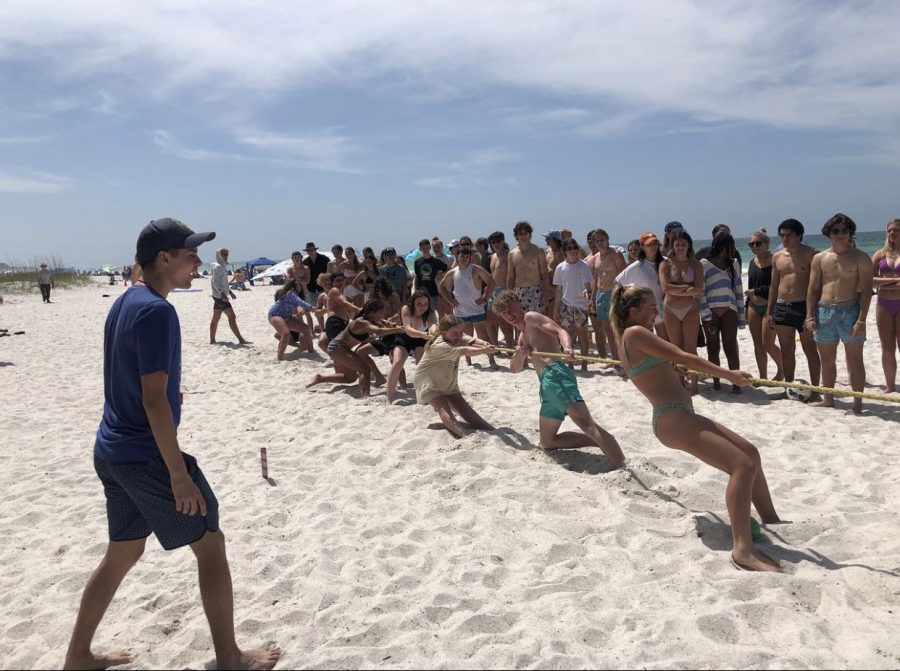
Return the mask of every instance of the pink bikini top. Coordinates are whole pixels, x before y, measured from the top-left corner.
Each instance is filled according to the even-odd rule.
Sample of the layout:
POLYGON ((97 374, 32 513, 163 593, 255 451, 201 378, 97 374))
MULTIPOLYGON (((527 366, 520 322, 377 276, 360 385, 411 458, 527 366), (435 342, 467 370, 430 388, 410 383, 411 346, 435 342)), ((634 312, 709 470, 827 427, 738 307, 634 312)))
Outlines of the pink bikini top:
POLYGON ((675 284, 693 284, 695 280, 693 265, 689 263, 687 270, 682 274, 677 271, 674 263, 670 260, 668 274, 669 282, 675 284))

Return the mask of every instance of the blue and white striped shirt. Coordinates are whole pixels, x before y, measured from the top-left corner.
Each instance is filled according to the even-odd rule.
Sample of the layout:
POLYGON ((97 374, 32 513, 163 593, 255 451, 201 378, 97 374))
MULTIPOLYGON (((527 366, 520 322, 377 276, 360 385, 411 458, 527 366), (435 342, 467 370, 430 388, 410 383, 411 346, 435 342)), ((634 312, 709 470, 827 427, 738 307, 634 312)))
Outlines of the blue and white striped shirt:
POLYGON ((732 266, 733 274, 727 269, 720 269, 706 259, 700 259, 704 272, 704 293, 699 298, 701 317, 703 321, 711 320, 713 308, 726 308, 734 310, 738 314, 739 322, 742 326, 746 322, 743 306, 743 290, 741 272, 741 268, 735 258, 732 266))

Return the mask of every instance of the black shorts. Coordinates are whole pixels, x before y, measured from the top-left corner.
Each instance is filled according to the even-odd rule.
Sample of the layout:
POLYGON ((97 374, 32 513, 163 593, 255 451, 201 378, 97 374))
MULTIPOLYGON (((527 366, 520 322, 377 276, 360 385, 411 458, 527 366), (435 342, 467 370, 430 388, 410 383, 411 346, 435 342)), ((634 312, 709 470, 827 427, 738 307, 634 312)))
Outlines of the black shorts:
POLYGON ((396 336, 394 335, 388 335, 390 336, 379 337, 371 341, 369 344, 374 348, 376 356, 382 356, 387 355, 393 350, 396 336))
POLYGON ((153 532, 165 550, 172 550, 198 541, 209 531, 217 531, 219 527, 218 502, 211 488, 193 456, 183 453, 188 473, 206 501, 207 513, 205 517, 197 513, 192 516, 177 512, 171 488, 169 471, 161 455, 144 462, 120 463, 107 462, 95 457, 94 461, 95 469, 103 485, 106 499, 109 534, 110 541, 130 541, 145 538, 153 532))
POLYGON ((214 306, 214 310, 226 310, 231 309, 230 302, 213 296, 214 306))
POLYGON ((324 327, 325 333, 329 342, 335 338, 348 326, 348 322, 344 319, 336 315, 331 315, 326 319, 324 327))
POLYGON ((423 338, 414 338, 405 333, 402 333, 395 336, 394 347, 400 346, 407 350, 408 354, 413 354, 416 349, 420 347, 423 347, 427 344, 428 340, 423 338))
POLYGON ((806 301, 785 301, 780 299, 776 301, 773 312, 773 320, 776 325, 788 326, 794 328, 799 332, 803 332, 806 315, 806 301))

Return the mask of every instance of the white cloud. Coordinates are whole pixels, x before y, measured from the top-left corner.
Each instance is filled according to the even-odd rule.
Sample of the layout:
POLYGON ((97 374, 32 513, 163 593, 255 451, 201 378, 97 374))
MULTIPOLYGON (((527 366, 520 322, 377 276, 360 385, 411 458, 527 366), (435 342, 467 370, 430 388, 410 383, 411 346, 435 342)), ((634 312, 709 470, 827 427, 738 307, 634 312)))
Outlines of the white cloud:
POLYGON ((24 170, 19 170, 13 173, 0 171, 0 193, 42 193, 47 194, 60 192, 69 189, 73 183, 70 178, 44 172, 24 170))
POLYGON ((415 181, 414 184, 418 186, 429 188, 458 189, 464 187, 459 178, 450 176, 444 176, 442 177, 435 177, 423 178, 415 181))
POLYGON ((247 130, 236 132, 233 138, 239 143, 285 160, 298 162, 312 169, 329 172, 350 173, 362 173, 361 169, 350 165, 351 158, 362 150, 349 137, 339 134, 336 129, 331 128, 305 134, 291 134, 257 130, 247 130))
POLYGON ((0 136, 0 146, 6 146, 39 143, 47 141, 55 137, 51 134, 45 134, 41 135, 30 135, 8 136, 0 136))
POLYGON ((98 100, 91 108, 91 110, 98 113, 110 115, 116 115, 119 113, 117 101, 113 95, 106 91, 98 91, 98 100))
POLYGON ((293 135, 257 130, 235 131, 229 139, 256 152, 250 153, 226 152, 186 146, 169 131, 157 128, 152 135, 154 144, 165 153, 187 161, 242 161, 296 166, 320 171, 358 174, 364 171, 349 164, 350 157, 361 150, 347 137, 339 135, 332 129, 304 135, 293 135))
MULTIPOLYGON (((275 0, 256 6, 234 1, 149 0, 134 2, 30 0, 0 4, 0 68, 12 61, 32 63, 60 81, 88 83, 101 77, 144 97, 207 102, 227 99, 237 106, 265 105, 277 96, 324 86, 359 87, 409 100, 464 100, 483 91, 524 92, 548 101, 549 115, 538 123, 579 125, 579 110, 611 109, 625 120, 648 112, 796 128, 880 131, 897 127, 900 93, 900 40, 896 40, 900 4, 894 1, 785 3, 781 0, 694 2, 690 0, 531 2, 474 0, 370 3, 349 0, 315 3, 275 0)), ((107 93, 119 99, 111 84, 107 93)))
POLYGON ((447 169, 454 172, 468 172, 481 169, 495 164, 509 162, 520 158, 520 153, 503 147, 492 147, 472 151, 461 160, 452 162, 445 166, 447 169))
MULTIPOLYGON (((433 163, 428 167, 449 171, 452 175, 437 176, 424 178, 414 181, 414 185, 432 188, 459 189, 469 187, 478 187, 487 185, 489 181, 483 176, 492 166, 517 160, 522 154, 505 147, 490 147, 471 151, 459 160, 444 164, 433 163)), ((508 183, 509 178, 503 182, 508 183)))
POLYGON ((165 130, 158 129, 153 132, 153 141, 156 146, 164 152, 181 159, 191 161, 220 160, 224 159, 231 160, 240 160, 244 157, 225 153, 196 148, 186 147, 179 142, 171 133, 165 130))

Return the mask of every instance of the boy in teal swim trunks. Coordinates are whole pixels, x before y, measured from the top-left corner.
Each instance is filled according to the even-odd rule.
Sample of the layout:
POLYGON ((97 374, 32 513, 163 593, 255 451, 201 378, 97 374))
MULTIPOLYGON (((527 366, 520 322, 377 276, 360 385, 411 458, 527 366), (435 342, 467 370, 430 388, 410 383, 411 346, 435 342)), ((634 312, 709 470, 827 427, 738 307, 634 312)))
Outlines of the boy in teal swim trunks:
POLYGON ((571 449, 590 446, 598 446, 614 466, 619 468, 624 462, 624 456, 615 438, 596 424, 579 392, 574 372, 561 360, 536 356, 534 352, 564 352, 571 362, 574 356, 570 335, 551 318, 534 311, 525 312, 514 290, 505 290, 493 300, 493 311, 519 331, 518 349, 510 362, 510 372, 517 373, 524 369, 526 359, 530 355, 539 380, 541 404, 539 421, 540 431, 540 446, 544 449, 571 449), (584 433, 571 431, 559 432, 566 414, 584 433))

